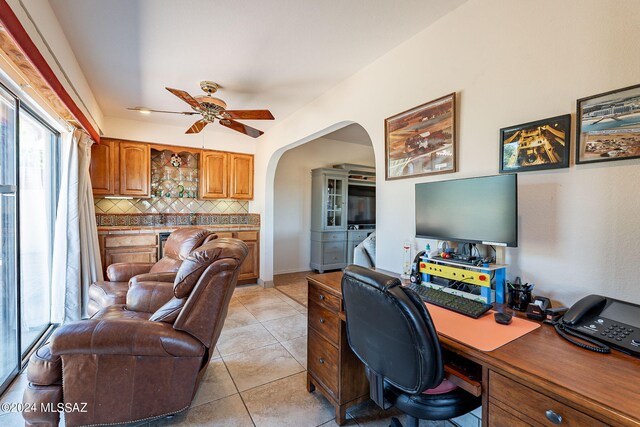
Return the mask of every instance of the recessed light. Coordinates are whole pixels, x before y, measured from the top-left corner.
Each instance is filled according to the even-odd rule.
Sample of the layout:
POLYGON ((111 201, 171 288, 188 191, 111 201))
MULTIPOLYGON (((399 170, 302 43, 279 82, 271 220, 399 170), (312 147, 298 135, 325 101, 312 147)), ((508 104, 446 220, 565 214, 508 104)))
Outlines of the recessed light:
POLYGON ((142 108, 138 110, 141 114, 151 114, 151 111, 150 110, 145 108, 142 108))

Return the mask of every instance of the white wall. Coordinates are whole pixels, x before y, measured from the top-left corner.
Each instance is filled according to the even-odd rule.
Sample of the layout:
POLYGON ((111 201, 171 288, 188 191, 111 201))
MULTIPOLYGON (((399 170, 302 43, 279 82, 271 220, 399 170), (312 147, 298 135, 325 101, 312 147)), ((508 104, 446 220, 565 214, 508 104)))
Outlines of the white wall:
POLYGON ((288 151, 280 158, 275 175, 274 194, 274 219, 273 226, 274 274, 304 271, 309 270, 310 256, 311 188, 311 169, 330 166, 340 163, 348 163, 373 166, 375 162, 373 150, 371 146, 320 138, 288 151))
MULTIPOLYGON (((572 112, 575 116, 575 99, 609 90, 640 83, 640 9, 636 0, 534 0, 511 2, 496 0, 471 0, 269 130, 257 151, 256 176, 265 178, 262 183, 257 181, 256 205, 262 213, 261 279, 270 281, 273 269, 274 177, 278 159, 288 147, 354 121, 363 126, 372 138, 378 171, 384 170, 384 118, 456 90, 459 94, 459 173, 386 182, 383 174, 378 174, 377 239, 377 263, 380 268, 400 272, 402 239, 414 232, 414 184, 420 182, 498 173, 498 131, 502 127, 572 112)), ((526 281, 535 282, 539 293, 570 304, 587 293, 600 293, 640 303, 636 246, 640 239, 640 227, 636 224, 640 213, 640 193, 636 187, 640 179, 640 159, 589 165, 572 165, 569 169, 521 174, 519 181, 520 247, 507 250, 508 276, 520 275, 526 281)))

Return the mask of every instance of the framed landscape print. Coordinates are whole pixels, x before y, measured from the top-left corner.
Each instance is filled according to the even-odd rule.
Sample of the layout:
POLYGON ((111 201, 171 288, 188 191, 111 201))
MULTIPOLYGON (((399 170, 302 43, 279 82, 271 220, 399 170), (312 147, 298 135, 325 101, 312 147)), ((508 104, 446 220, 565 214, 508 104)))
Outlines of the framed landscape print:
POLYGON ((590 163, 602 161, 620 160, 640 157, 640 85, 628 87, 584 98, 577 100, 576 149, 576 163, 590 163))
POLYGON ((569 114, 500 129, 500 173, 519 172, 560 168, 565 168, 569 166, 570 146, 571 115, 569 114))
POLYGON ((456 168, 455 135, 456 123, 455 92, 386 119, 385 126, 386 179, 389 180, 441 173, 455 172, 456 168))

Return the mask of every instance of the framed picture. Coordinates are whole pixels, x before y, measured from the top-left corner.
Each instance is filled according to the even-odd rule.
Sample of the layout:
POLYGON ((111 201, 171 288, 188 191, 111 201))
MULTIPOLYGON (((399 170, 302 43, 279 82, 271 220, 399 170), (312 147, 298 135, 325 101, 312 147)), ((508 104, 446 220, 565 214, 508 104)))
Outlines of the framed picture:
POLYGON ((577 100, 576 149, 576 163, 582 164, 603 161, 620 160, 640 157, 640 85, 628 87, 584 98, 577 100))
POLYGON ((549 118, 500 129, 500 173, 520 172, 549 169, 564 168, 569 167, 570 148, 571 114, 549 118))
POLYGON ((455 135, 456 123, 455 92, 391 117, 385 120, 385 127, 386 179, 389 180, 456 171, 456 139, 455 135))

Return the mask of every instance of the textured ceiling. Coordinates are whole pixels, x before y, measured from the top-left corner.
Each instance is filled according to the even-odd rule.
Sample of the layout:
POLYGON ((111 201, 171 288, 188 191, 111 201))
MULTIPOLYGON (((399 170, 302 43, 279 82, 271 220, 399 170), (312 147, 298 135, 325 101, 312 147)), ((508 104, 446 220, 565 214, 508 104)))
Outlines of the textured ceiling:
MULTIPOLYGON (((189 126, 195 118, 162 114, 143 115, 125 109, 136 106, 187 112, 189 107, 163 88, 167 86, 185 90, 193 95, 200 95, 199 80, 213 80, 224 86, 217 96, 226 101, 229 109, 270 109, 278 120, 286 117, 464 2, 466 0, 325 0, 319 1, 295 0, 49 0, 105 116, 189 126)), ((266 131, 273 123, 246 121, 251 125, 266 131)))

